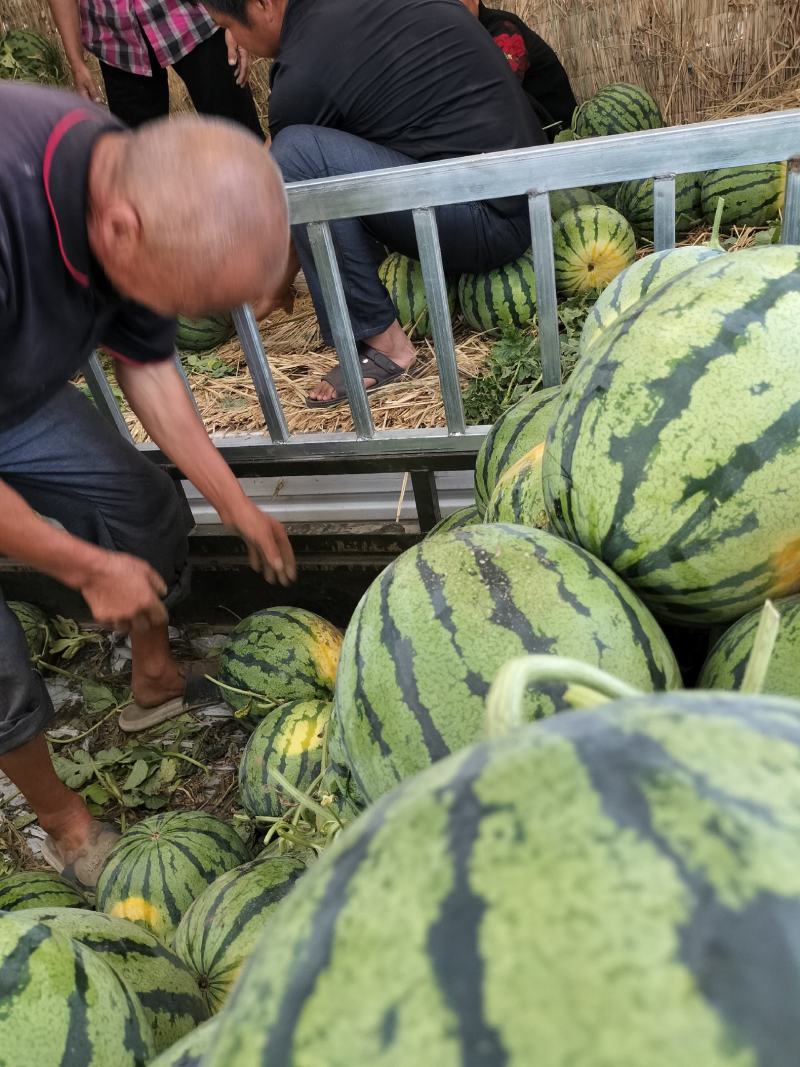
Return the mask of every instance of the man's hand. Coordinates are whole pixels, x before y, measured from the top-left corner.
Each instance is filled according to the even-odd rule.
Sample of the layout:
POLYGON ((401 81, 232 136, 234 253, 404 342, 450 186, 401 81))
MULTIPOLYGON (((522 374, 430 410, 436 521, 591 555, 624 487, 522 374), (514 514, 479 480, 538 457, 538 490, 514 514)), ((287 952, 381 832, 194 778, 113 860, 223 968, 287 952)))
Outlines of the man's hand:
POLYGON ((82 62, 76 63, 71 67, 72 77, 75 89, 78 94, 91 101, 100 103, 102 100, 102 96, 90 70, 86 64, 82 62))
POLYGON ((167 612, 161 599, 167 591, 163 580, 151 566, 141 559, 122 553, 104 551, 80 586, 80 591, 91 610, 95 620, 105 627, 126 632, 130 630, 141 632, 167 622, 167 612))
POLYGON ((253 504, 245 498, 242 505, 235 514, 225 518, 227 523, 233 527, 243 539, 247 548, 250 565, 257 573, 261 573, 268 582, 287 586, 296 580, 296 566, 292 548, 283 525, 272 517, 262 512, 253 504))
POLYGON ((225 29, 225 41, 227 49, 229 65, 235 68, 234 72, 237 84, 242 88, 248 83, 250 75, 250 56, 246 49, 240 48, 230 30, 225 29))
POLYGON ((258 322, 262 321, 278 310, 282 310, 288 315, 292 315, 296 294, 295 286, 291 285, 283 293, 276 295, 267 295, 253 305, 254 316, 258 322))

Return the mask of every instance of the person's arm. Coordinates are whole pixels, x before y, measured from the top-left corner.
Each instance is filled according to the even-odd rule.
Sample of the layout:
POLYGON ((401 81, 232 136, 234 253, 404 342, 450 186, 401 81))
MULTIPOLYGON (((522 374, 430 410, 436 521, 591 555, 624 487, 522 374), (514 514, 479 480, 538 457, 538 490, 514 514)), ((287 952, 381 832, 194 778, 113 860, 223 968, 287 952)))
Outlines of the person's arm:
POLYGON ((296 579, 295 561, 287 535, 281 524, 258 509, 246 496, 233 473, 211 441, 193 405, 173 360, 138 364, 118 362, 116 368, 118 382, 131 407, 152 439, 218 512, 223 523, 237 531, 247 546, 251 566, 269 581, 287 585, 296 579))
POLYGON ((102 101, 102 96, 84 59, 84 52, 81 39, 79 13, 77 0, 48 0, 51 11, 64 47, 65 53, 70 67, 75 88, 78 93, 88 99, 98 102, 102 101))

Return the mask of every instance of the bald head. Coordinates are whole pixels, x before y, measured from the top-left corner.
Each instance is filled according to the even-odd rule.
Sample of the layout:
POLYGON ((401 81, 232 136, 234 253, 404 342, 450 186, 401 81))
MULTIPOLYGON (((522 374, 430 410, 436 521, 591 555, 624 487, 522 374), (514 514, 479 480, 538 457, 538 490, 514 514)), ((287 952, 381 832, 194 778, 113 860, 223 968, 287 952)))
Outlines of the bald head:
POLYGON ((259 140, 238 126, 219 120, 187 116, 152 123, 131 134, 111 134, 99 140, 90 171, 89 204, 89 234, 94 252, 118 291, 163 313, 196 315, 258 300, 279 285, 286 266, 289 244, 288 209, 280 172, 259 140))

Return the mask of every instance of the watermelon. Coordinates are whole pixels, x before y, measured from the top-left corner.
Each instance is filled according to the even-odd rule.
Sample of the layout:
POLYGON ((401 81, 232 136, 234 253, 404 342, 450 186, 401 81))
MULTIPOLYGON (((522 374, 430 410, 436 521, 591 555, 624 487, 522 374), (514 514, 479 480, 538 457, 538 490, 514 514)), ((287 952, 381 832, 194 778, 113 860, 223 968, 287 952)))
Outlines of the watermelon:
POLYGON ((584 206, 598 206, 604 203, 601 197, 588 189, 580 188, 572 188, 574 189, 558 190, 550 193, 550 209, 553 220, 557 220, 564 213, 569 210, 584 206))
POLYGON ((497 482, 504 471, 545 439, 556 412, 561 392, 560 387, 551 387, 529 393, 503 413, 486 436, 477 457, 475 476, 475 496, 478 507, 485 509, 497 482))
POLYGON ((191 1031, 209 1015, 196 978, 178 957, 149 932, 133 922, 86 910, 61 908, 38 908, 26 914, 34 921, 46 926, 54 933, 70 938, 98 954, 111 966, 128 989, 138 998, 152 1031, 156 1051, 162 1051, 191 1031))
POLYGON ((29 603, 17 601, 8 601, 7 606, 15 616, 23 631, 30 656, 33 661, 47 653, 50 635, 46 616, 42 610, 29 603))
POLYGON ((142 924, 163 940, 167 940, 196 896, 220 875, 250 858, 248 847, 234 829, 220 819, 202 812, 174 812, 149 816, 128 829, 109 855, 96 886, 97 909, 115 917, 128 919, 142 924))
POLYGON ((178 317, 176 344, 177 349, 182 352, 193 353, 205 352, 221 345, 233 337, 236 332, 232 317, 229 313, 222 313, 199 319, 190 319, 182 316, 178 317))
POLYGON ((66 882, 54 872, 38 871, 19 871, 0 878, 0 911, 11 912, 46 907, 85 908, 86 900, 73 886, 66 882))
POLYGON ((178 1041, 151 1063, 148 1067, 201 1067, 204 1055, 208 1053, 211 1048, 218 1029, 218 1018, 214 1016, 178 1041))
POLYGON ((713 221, 718 200, 724 198, 722 224, 729 226, 759 226, 778 217, 783 208, 787 167, 784 163, 754 165, 706 172, 701 187, 702 212, 709 222, 713 221))
POLYGON ((575 133, 570 127, 562 130, 556 134, 553 140, 553 143, 559 143, 572 141, 577 139, 575 133))
MULTIPOLYGON (((761 614, 759 609, 739 620, 723 634, 710 653, 702 669, 698 682, 699 687, 709 689, 737 689, 741 686, 754 641, 761 614)), ((793 596, 775 602, 774 606, 780 615, 780 626, 763 687, 765 693, 800 698, 800 596, 793 596)))
POLYGON ((658 616, 684 624, 707 625, 736 619, 771 598, 786 596, 800 589, 800 497, 789 488, 800 481, 800 380, 792 338, 800 327, 800 247, 771 245, 709 260, 677 276, 625 313, 585 351, 564 393, 545 451, 543 480, 548 514, 555 530, 602 559, 645 600, 658 616))
POLYGON ((641 87, 625 83, 606 85, 590 99, 577 108, 573 118, 573 127, 578 138, 613 135, 659 128, 664 126, 663 117, 657 103, 649 93, 641 87))
MULTIPOLYGON (((654 212, 655 208, 654 183, 652 178, 624 182, 617 188, 615 208, 631 223, 637 237, 652 240, 654 235, 654 212)), ((675 229, 677 234, 685 234, 701 221, 701 199, 700 186, 697 174, 678 174, 675 179, 675 229)))
POLYGON ((473 504, 455 510, 441 520, 427 533, 426 537, 430 537, 453 530, 481 523, 483 518, 481 509, 473 504))
POLYGON ((285 704, 259 723, 247 742, 239 767, 239 787, 241 804, 249 814, 256 816, 277 817, 282 815, 286 809, 296 806, 295 799, 287 795, 272 777, 272 770, 276 769, 293 785, 302 792, 307 792, 321 772, 324 733, 330 718, 331 706, 330 701, 300 700, 285 704))
POLYGON ((277 858, 256 859, 223 875, 200 894, 185 914, 176 932, 174 942, 175 951, 194 974, 205 995, 209 1010, 216 1013, 221 1008, 241 969, 281 899, 286 895, 306 869, 306 864, 295 855, 277 858))
POLYGON ((486 510, 485 521, 489 523, 508 523, 545 529, 549 523, 545 509, 542 479, 542 460, 545 446, 543 441, 518 460, 502 474, 495 487, 486 510))
MULTIPOLYGON (((545 532, 519 526, 474 526, 425 541, 402 554, 372 584, 358 606, 346 633, 335 697, 335 712, 345 762, 361 795, 372 802, 398 782, 484 735, 484 699, 496 671, 511 657, 536 651, 571 656, 619 675, 638 688, 650 690, 679 685, 678 668, 665 636, 637 598, 602 564, 578 548, 545 532)), ((564 688, 545 684, 529 694, 529 718, 540 718, 563 708, 564 688)))
POLYGON ((11 1067, 28 1064, 34 1067, 145 1067, 156 1052, 149 1024, 139 1000, 100 955, 21 913, 0 913, 0 1062, 11 1067))
POLYGON ((511 263, 488 272, 462 275, 458 281, 458 299, 464 319, 472 329, 481 332, 498 332, 508 328, 524 329, 533 322, 536 310, 536 295, 534 270, 530 250, 511 263))
POLYGON ((565 295, 573 295, 604 287, 635 259, 636 243, 632 226, 619 212, 609 207, 585 206, 564 212, 554 224, 553 239, 557 288, 565 295))
POLYGON ((267 704, 260 706, 250 698, 229 689, 222 691, 226 700, 234 710, 248 709, 250 719, 255 723, 273 708, 291 700, 331 699, 342 641, 342 632, 321 617, 304 609, 292 607, 273 607, 255 613, 242 621, 235 627, 221 651, 218 676, 223 685, 262 697, 267 704))
POLYGON ((580 343, 581 352, 585 351, 601 333, 616 322, 621 315, 641 299, 660 288, 665 282, 704 261, 723 254, 722 249, 698 245, 654 252, 638 260, 619 274, 601 293, 585 320, 580 343))
POLYGON ((800 709, 795 701, 685 692, 615 702, 600 710, 573 711, 521 729, 508 738, 474 745, 405 783, 348 829, 278 908, 268 937, 259 945, 230 999, 204 1067, 262 1067, 266 1064, 383 1065, 463 1065, 535 1067, 789 1067, 796 1062, 800 1025, 796 914, 800 914, 800 709))
POLYGON ((57 85, 65 82, 65 71, 60 50, 54 42, 33 31, 21 29, 13 29, 0 37, 0 79, 9 79, 57 85))
MULTIPOLYGON (((430 321, 421 265, 419 261, 394 251, 383 261, 378 272, 380 280, 386 289, 394 305, 400 325, 407 331, 413 340, 421 340, 431 336, 430 321)), ((455 281, 450 281, 447 288, 448 302, 451 318, 455 310, 457 294, 455 281)))

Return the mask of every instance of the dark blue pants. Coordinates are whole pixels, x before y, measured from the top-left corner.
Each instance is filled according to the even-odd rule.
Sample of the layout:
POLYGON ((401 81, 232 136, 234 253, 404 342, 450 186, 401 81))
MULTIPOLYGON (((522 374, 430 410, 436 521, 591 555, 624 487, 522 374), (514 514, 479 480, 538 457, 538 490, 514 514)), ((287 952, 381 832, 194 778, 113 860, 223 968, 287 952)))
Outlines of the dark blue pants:
MULTIPOLYGON (((411 212, 395 212, 386 214, 333 222, 331 228, 356 341, 383 332, 397 317, 391 301, 376 272, 388 249, 416 258, 418 254, 411 212)), ((522 201, 518 210, 508 217, 485 202, 450 205, 435 209, 445 273, 453 275, 491 270, 520 256, 530 245, 530 231, 526 203, 522 201)), ((285 128, 275 139, 271 149, 287 183, 409 165, 416 161, 400 153, 335 129, 303 125, 285 128)), ((332 345, 332 336, 305 227, 294 226, 293 238, 316 310, 324 342, 332 345)))
MULTIPOLYGON (((0 479, 18 492, 37 513, 58 521, 70 533, 109 550, 123 551, 148 561, 168 585, 167 604, 176 603, 188 589, 188 534, 192 526, 191 512, 167 474, 147 460, 107 422, 78 390, 68 385, 58 395, 22 424, 0 431, 0 479)), ((24 637, 15 617, 0 597, 0 754, 20 746, 41 732, 52 719, 52 706, 41 677, 31 669, 24 637)))

